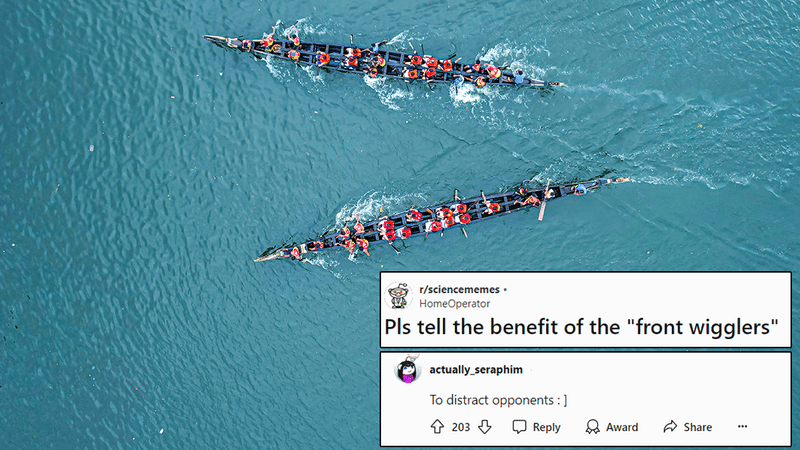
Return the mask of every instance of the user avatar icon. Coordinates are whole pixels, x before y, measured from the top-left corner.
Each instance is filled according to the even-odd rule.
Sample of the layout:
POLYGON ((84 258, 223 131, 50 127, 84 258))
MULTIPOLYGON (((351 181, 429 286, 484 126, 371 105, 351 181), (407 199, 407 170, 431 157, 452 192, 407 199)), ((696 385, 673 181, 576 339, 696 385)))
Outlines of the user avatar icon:
POLYGON ((599 433, 599 425, 597 420, 593 419, 592 419, 587 422, 587 427, 586 432, 590 434, 594 433, 595 434, 599 433))
POLYGON ((406 307, 408 303, 406 299, 409 292, 409 290, 406 283, 400 283, 395 286, 389 286, 388 292, 391 298, 392 308, 395 309, 402 309, 406 307))
POLYGON ((417 379, 417 371, 414 362, 419 356, 419 354, 415 355, 408 355, 406 359, 400 363, 397 367, 397 375, 400 380, 405 383, 411 383, 417 379))

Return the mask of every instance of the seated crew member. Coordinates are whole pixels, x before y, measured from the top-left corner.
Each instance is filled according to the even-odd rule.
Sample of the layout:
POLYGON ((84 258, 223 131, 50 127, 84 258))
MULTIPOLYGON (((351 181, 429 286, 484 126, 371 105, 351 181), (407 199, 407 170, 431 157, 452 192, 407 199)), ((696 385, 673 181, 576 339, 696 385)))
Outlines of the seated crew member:
POLYGON ((243 40, 242 50, 249 52, 252 50, 253 46, 251 41, 249 40, 243 40))
POLYGON ((403 64, 417 66, 421 65, 425 62, 424 61, 423 57, 418 55, 415 51, 413 55, 409 55, 409 60, 403 64))
POLYGON ((425 77, 426 79, 431 80, 435 78, 436 74, 436 69, 431 67, 429 67, 425 72, 425 77))
POLYGON ((355 242, 351 239, 346 239, 344 242, 335 244, 338 246, 344 246, 352 255, 355 250, 355 246, 356 248, 355 242))
POLYGON ((523 75, 523 71, 520 69, 516 69, 514 72, 514 77, 513 82, 516 84, 523 84, 525 80, 524 76, 523 75))
POLYGON ((342 230, 336 237, 337 241, 340 238, 345 239, 345 240, 350 238, 350 231, 346 224, 345 225, 342 230))
POLYGON ((272 33, 268 34, 265 32, 263 33, 262 42, 265 48, 269 48, 274 42, 274 39, 275 27, 272 27, 272 33))
POLYGON ((368 74, 370 77, 375 78, 377 75, 378 71, 376 67, 372 66, 370 66, 369 69, 367 69, 363 70, 363 72, 368 74))
POLYGON ((524 201, 516 200, 514 202, 515 205, 518 204, 523 206, 528 205, 538 206, 540 202, 540 200, 534 194, 530 194, 524 201))
POLYGON ((481 191, 482 199, 483 197, 483 202, 486 207, 486 210, 482 211, 485 213, 492 214, 499 211, 500 209, 500 205, 496 203, 493 203, 487 200, 483 191, 481 191))
POLYGON ((356 214, 356 223, 354 227, 355 234, 363 234, 364 232, 364 228, 363 224, 360 223, 360 218, 358 214, 356 214))
POLYGON ((582 195, 586 194, 587 190, 587 189, 584 184, 579 184, 573 187, 573 191, 575 195, 582 195))
POLYGON ((288 36, 288 37, 292 42, 294 45, 299 47, 301 45, 298 31, 295 25, 293 25, 288 36), (291 31, 294 31, 294 35, 292 35, 291 31))
POLYGON ((317 51, 317 65, 321 67, 330 63, 330 55, 321 51, 317 51))
POLYGON ((293 247, 291 251, 289 256, 293 259, 299 261, 303 260, 302 259, 299 248, 297 247, 293 247))
POLYGON ((410 209, 408 214, 406 214, 406 220, 409 221, 420 221, 423 215, 412 206, 410 209))
POLYGON ((403 68, 402 75, 405 78, 412 79, 410 80, 416 79, 419 77, 419 73, 417 69, 411 69, 403 68))
POLYGON ((465 80, 465 78, 461 75, 456 75, 456 77, 454 77, 454 84, 456 88, 456 90, 461 87, 465 80))
POLYGON ((295 49, 290 49, 286 52, 286 56, 295 62, 298 62, 301 56, 299 51, 295 49))
POLYGON ((480 73, 482 72, 481 68, 481 64, 480 59, 476 60, 475 64, 471 66, 464 66, 464 71, 468 73, 477 72, 475 73, 480 73))
POLYGON ((360 238, 356 238, 356 242, 362 250, 368 257, 371 256, 367 249, 368 249, 369 245, 369 243, 366 239, 360 238))
POLYGON ((488 65, 487 67, 487 71, 490 77, 494 79, 498 79, 502 76, 502 71, 496 67, 492 65, 488 65))
POLYGON ((379 51, 380 47, 388 43, 385 40, 384 42, 374 43, 371 46, 371 51, 372 53, 376 53, 379 51))
POLYGON ((551 199, 551 198, 555 197, 555 193, 553 189, 548 189, 545 193, 544 199, 547 200, 551 199))

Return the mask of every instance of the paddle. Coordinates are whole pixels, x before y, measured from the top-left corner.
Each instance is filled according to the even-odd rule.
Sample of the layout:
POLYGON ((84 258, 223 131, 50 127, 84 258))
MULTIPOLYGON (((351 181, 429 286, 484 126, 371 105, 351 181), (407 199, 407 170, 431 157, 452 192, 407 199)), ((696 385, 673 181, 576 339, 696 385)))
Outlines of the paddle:
POLYGON ((412 43, 410 42, 412 41, 408 41, 408 42, 415 54, 417 53, 412 43))
POLYGON ((424 57, 425 52, 424 49, 424 44, 420 44, 421 45, 421 49, 424 57))
POLYGON ((551 180, 548 178, 546 187, 544 191, 543 198, 540 211, 538 218, 539 221, 542 221, 544 214, 547 200, 547 194, 549 189, 549 185, 551 180))
POLYGON ((398 255, 400 252, 399 250, 395 248, 392 242, 389 242, 389 244, 398 255))

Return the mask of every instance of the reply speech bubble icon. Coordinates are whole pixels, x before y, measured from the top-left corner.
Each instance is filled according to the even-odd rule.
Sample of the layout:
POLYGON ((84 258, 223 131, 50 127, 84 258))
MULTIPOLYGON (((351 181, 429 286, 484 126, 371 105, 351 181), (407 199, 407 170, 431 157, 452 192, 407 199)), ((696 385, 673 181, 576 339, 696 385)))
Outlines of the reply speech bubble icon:
POLYGON ((512 425, 512 429, 518 434, 524 431, 526 431, 527 427, 527 425, 526 420, 513 420, 512 425))

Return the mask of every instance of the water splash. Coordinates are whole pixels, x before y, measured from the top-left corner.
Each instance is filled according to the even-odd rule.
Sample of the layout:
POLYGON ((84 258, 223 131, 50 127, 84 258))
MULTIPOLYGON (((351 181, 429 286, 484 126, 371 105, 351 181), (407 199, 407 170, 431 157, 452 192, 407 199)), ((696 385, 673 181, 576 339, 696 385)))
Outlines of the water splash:
POLYGON ((374 78, 364 75, 365 83, 377 93, 381 102, 393 110, 401 110, 401 106, 398 106, 397 101, 406 98, 413 99, 413 95, 410 90, 402 90, 403 85, 391 79, 385 78, 374 78))
POLYGON ((386 215, 390 215, 407 209, 412 204, 418 204, 426 199, 424 195, 420 193, 414 193, 397 196, 389 195, 379 192, 373 192, 367 194, 352 205, 346 205, 336 214, 335 223, 336 227, 343 227, 345 223, 354 221, 357 213, 363 223, 386 215))

